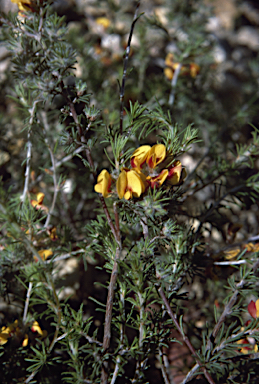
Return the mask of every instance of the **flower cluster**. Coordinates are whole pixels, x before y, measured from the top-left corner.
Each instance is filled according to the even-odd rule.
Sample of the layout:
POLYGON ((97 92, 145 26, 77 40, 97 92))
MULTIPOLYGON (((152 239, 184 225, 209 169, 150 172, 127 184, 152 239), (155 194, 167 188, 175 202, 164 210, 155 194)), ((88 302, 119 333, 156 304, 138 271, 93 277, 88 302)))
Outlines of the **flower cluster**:
MULTIPOLYGON (((171 81, 173 77, 175 71, 180 65, 180 63, 174 61, 174 57, 172 53, 168 53, 165 60, 165 66, 164 73, 167 79, 171 81)), ((196 77, 200 70, 200 66, 198 64, 191 62, 188 66, 186 65, 182 65, 180 70, 180 74, 183 75, 190 76, 194 78, 196 77)))
MULTIPOLYGON (((1 329, 0 334, 0 345, 3 345, 7 343, 9 338, 15 337, 15 336, 19 339, 23 338, 21 330, 18 324, 18 320, 15 320, 13 323, 7 326, 3 326, 1 329)), ((37 339, 38 337, 43 338, 47 336, 47 331, 41 329, 37 321, 34 321, 30 329, 34 334, 35 332, 37 339)), ((28 334, 25 334, 22 342, 22 346, 24 347, 28 346, 29 338, 28 334)))
POLYGON ((17 4, 19 8, 20 11, 25 12, 29 11, 32 12, 36 12, 38 9, 38 7, 35 1, 31 0, 11 0, 12 2, 17 4))
MULTIPOLYGON (((247 336, 246 338, 238 340, 236 344, 239 344, 240 352, 244 354, 246 354, 254 352, 258 352, 258 346, 256 343, 255 339, 252 337, 247 336)), ((247 307, 247 309, 249 313, 254 319, 258 319, 259 317, 259 299, 257 299, 255 303, 252 299, 250 302, 247 307)), ((252 320, 248 320, 245 325, 248 326, 251 321, 252 320)), ((242 326, 241 330, 243 331, 244 329, 242 326)))
MULTIPOLYGON (((152 146, 144 145, 135 150, 130 159, 131 168, 122 168, 120 173, 116 181, 116 191, 119 199, 125 198, 127 200, 140 197, 149 187, 153 188, 160 188, 165 181, 172 186, 178 185, 183 181, 186 176, 186 172, 179 160, 173 160, 172 156, 167 154, 165 145, 161 144, 156 144, 152 146)), ((110 196, 113 192, 113 188, 114 180, 107 170, 102 170, 97 179, 97 183, 94 188, 96 192, 102 194, 105 198, 110 196)))

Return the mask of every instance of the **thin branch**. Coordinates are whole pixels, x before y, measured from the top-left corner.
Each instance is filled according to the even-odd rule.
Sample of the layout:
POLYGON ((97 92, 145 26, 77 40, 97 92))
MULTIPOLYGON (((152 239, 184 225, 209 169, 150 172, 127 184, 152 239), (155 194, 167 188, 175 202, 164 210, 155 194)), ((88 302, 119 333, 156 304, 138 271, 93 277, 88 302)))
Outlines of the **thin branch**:
POLYGON ((135 13, 133 19, 126 49, 125 54, 124 62, 123 71, 122 81, 120 89, 120 132, 122 135, 123 129, 124 107, 124 98, 125 86, 127 70, 128 62, 130 51, 130 46, 135 24, 138 19, 138 11, 140 4, 140 0, 139 0, 136 7, 135 13))
POLYGON ((169 315, 173 321, 174 325, 181 335, 183 340, 187 346, 194 357, 197 363, 203 372, 206 378, 210 384, 215 384, 212 378, 206 369, 202 364, 200 361, 199 357, 191 343, 189 339, 184 333, 175 315, 174 314, 166 297, 162 287, 158 287, 158 291, 166 307, 167 311, 169 315))
MULTIPOLYGON (((232 308, 236 302, 237 298, 239 294, 239 289, 240 289, 244 286, 245 282, 245 280, 241 280, 236 286, 236 289, 233 294, 227 305, 225 307, 223 312, 213 330, 212 333, 213 338, 215 338, 217 335, 222 325, 225 321, 227 316, 231 313, 232 308)), ((206 347, 209 348, 209 345, 206 347)))
POLYGON ((196 363, 194 366, 188 373, 184 379, 180 384, 185 384, 192 378, 195 373, 199 368, 199 364, 196 363))
POLYGON ((173 75, 172 81, 171 84, 171 92, 169 98, 168 104, 172 107, 174 103, 175 99, 176 88, 177 82, 182 66, 180 63, 179 64, 176 69, 173 75))
MULTIPOLYGON (((121 356, 119 353, 116 358, 116 363, 112 378, 111 383, 109 384, 115 384, 116 380, 118 376, 119 371, 121 362, 121 356)), ((125 293, 121 286, 120 293, 120 298, 122 314, 121 315, 124 320, 125 316, 125 293)), ((121 321, 120 326, 120 350, 122 350, 124 346, 124 325, 123 321, 121 321)))
POLYGON ((31 109, 29 109, 30 116, 29 123, 29 127, 27 137, 27 150, 26 163, 25 180, 24 189, 21 198, 22 203, 24 203, 26 196, 28 192, 29 184, 30 173, 31 157, 32 152, 31 133, 32 128, 36 107, 36 106, 39 101, 40 100, 35 100, 33 104, 31 109))
POLYGON ((43 124, 45 133, 45 137, 44 139, 50 155, 52 164, 53 172, 53 176, 54 192, 51 207, 48 213, 47 218, 45 222, 44 227, 47 228, 49 224, 52 215, 55 207, 58 191, 59 189, 57 179, 55 163, 55 159, 54 154, 50 146, 49 141, 47 137, 47 133, 49 130, 49 126, 48 124, 46 112, 42 111, 41 114, 43 124))
POLYGON ((162 374, 164 381, 165 384, 174 384, 172 380, 169 380, 168 375, 168 373, 165 365, 164 362, 163 356, 164 356, 162 351, 160 347, 159 348, 159 355, 160 359, 159 360, 161 367, 162 374))
POLYGON ((23 317, 23 323, 25 324, 27 316, 29 306, 29 302, 32 289, 33 285, 33 284, 30 280, 29 285, 27 291, 25 303, 23 317))

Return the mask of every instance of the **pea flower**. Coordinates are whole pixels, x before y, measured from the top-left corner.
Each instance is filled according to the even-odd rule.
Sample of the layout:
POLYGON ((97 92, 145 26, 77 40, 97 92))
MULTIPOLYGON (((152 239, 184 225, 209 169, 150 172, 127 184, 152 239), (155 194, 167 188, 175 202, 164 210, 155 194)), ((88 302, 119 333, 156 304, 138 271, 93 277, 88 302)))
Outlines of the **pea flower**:
POLYGON ((249 313, 254 319, 259 318, 259 299, 257 299, 255 303, 252 299, 250 302, 251 303, 249 303, 247 308, 249 313))
POLYGON ((104 198, 109 197, 109 196, 111 192, 111 186, 112 180, 111 176, 108 171, 104 169, 105 170, 102 170, 97 179, 97 183, 94 188, 97 193, 101 193, 102 194, 104 198))
MULTIPOLYGON (((53 255, 53 253, 51 249, 47 249, 43 250, 39 250, 38 253, 42 260, 44 261, 48 259, 49 257, 53 255)), ((38 259, 35 255, 33 260, 38 261, 38 259)))
POLYGON ((149 176, 147 177, 147 181, 150 185, 152 189, 157 188, 159 188, 164 182, 167 178, 169 173, 167 169, 165 169, 161 171, 158 176, 154 176, 154 177, 149 176))
POLYGON ((186 172, 185 168, 183 168, 181 163, 178 159, 170 168, 168 172, 168 175, 167 180, 169 184, 174 185, 178 185, 186 176, 186 172))
MULTIPOLYGON (((1 329, 0 334, 0 345, 3 345, 7 343, 9 338, 15 336, 21 339, 23 336, 20 328, 18 322, 17 318, 14 322, 7 326, 3 326, 1 329)), ((41 329, 37 321, 34 321, 31 327, 32 332, 37 334, 36 338, 43 338, 47 336, 47 331, 41 329)), ((28 334, 25 334, 22 342, 22 346, 25 347, 28 345, 29 338, 28 334)))
POLYGON ((121 200, 123 197, 127 200, 128 200, 133 197, 140 197, 141 194, 145 191, 147 184, 146 185, 145 175, 133 169, 132 170, 124 169, 123 169, 119 176, 117 180, 116 186, 118 195, 121 200))
POLYGON ((244 354, 248 354, 254 352, 258 352, 258 347, 254 339, 253 338, 249 338, 249 340, 247 339, 241 339, 237 341, 237 343, 239 346, 240 352, 244 354))
MULTIPOLYGON (((124 198, 128 200, 134 197, 140 197, 146 190, 149 185, 152 188, 160 188, 167 180, 169 185, 178 185, 183 181, 186 176, 186 172, 179 160, 175 160, 172 165, 168 166, 172 160, 172 155, 167 154, 166 146, 163 144, 156 144, 151 147, 150 145, 145 145, 141 146, 134 151, 130 159, 131 169, 123 168, 120 173, 116 183, 117 194, 120 199, 124 198)), ((102 193, 103 197, 108 197, 112 191, 111 188, 112 178, 106 170, 103 170, 98 177, 97 183, 94 188, 96 192, 102 193)))
MULTIPOLYGON (((171 81, 173 78, 175 70, 180 67, 180 63, 174 61, 174 57, 172 53, 168 53, 165 60, 165 66, 164 73, 167 79, 171 81)), ((193 62, 192 62, 188 65, 182 65, 180 72, 181 75, 189 75, 193 78, 195 78, 198 74, 200 70, 200 66, 197 64, 193 62)))
POLYGON ((24 11, 29 11, 33 12, 38 11, 38 6, 35 0, 11 0, 12 2, 17 4, 19 8, 19 10, 23 12, 24 11))
POLYGON ((143 167, 144 163, 145 163, 149 152, 151 148, 149 145, 143 145, 135 150, 132 155, 130 160, 132 168, 137 168, 139 169, 143 167))
POLYGON ((147 163, 149 167, 153 169, 165 159, 166 155, 166 149, 165 145, 161 144, 156 144, 155 146, 154 144, 148 153, 146 163, 147 163))
POLYGON ((31 204, 35 209, 45 211, 46 211, 47 213, 48 209, 43 203, 43 199, 44 201, 45 194, 41 192, 40 192, 36 194, 36 200, 31 200, 31 204))

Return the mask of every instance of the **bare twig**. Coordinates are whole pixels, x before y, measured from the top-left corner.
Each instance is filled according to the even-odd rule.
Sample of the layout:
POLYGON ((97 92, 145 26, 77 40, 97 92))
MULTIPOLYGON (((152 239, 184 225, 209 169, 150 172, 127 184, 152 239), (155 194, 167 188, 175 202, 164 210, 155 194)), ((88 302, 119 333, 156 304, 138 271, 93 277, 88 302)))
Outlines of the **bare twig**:
POLYGON ((180 384, 185 384, 192 378, 195 373, 199 368, 199 364, 196 363, 194 366, 188 373, 184 379, 180 384))
MULTIPOLYGON (((104 329, 103 348, 106 353, 110 345, 111 333, 111 326, 112 314, 114 295, 116 286, 118 270, 118 260, 120 259, 122 250, 121 245, 121 241, 119 225, 119 218, 116 203, 114 206, 115 221, 116 225, 116 230, 114 227, 115 234, 115 238, 118 244, 116 251, 113 269, 111 274, 109 286, 106 306, 105 321, 104 329)), ((108 365, 106 361, 102 366, 101 383, 103 384, 107 384, 108 380, 108 365)))
POLYGON ((51 207, 49 210, 44 226, 46 229, 48 226, 55 207, 58 192, 59 188, 57 180, 56 170, 54 153, 53 152, 50 146, 49 141, 47 135, 48 130, 49 132, 49 126, 48 124, 46 112, 42 111, 41 114, 43 124, 45 133, 45 139, 44 139, 50 155, 52 164, 53 171, 52 175, 53 179, 54 189, 53 197, 51 207))
POLYGON ((24 189, 21 198, 22 203, 24 203, 26 196, 28 192, 29 184, 30 173, 31 157, 32 152, 31 133, 37 103, 39 102, 39 100, 35 100, 33 104, 31 109, 29 109, 30 116, 29 123, 29 127, 27 137, 27 152, 26 163, 25 180, 24 189))
POLYGON ((123 131, 123 127, 124 107, 124 100, 125 84, 127 71, 128 61, 129 58, 131 41, 134 29, 135 24, 138 19, 138 11, 140 4, 140 0, 139 0, 136 7, 135 13, 133 19, 129 36, 127 46, 125 53, 124 63, 122 81, 120 89, 120 131, 121 135, 123 131))
POLYGON ((29 306, 29 302, 32 289, 33 285, 32 281, 31 283, 30 281, 29 284, 27 291, 25 303, 23 317, 23 323, 25 324, 27 316, 29 306))
POLYGON ((161 348, 159 346, 159 358, 161 359, 159 359, 161 367, 162 374, 164 381, 165 384, 174 384, 173 381, 174 380, 169 380, 168 374, 165 363, 164 362, 164 356, 161 348))
POLYGON ((179 62, 179 64, 176 69, 173 75, 172 81, 171 84, 171 92, 169 98, 168 104, 172 107, 174 103, 176 90, 177 81, 182 67, 182 66, 179 62))
MULTIPOLYGON (((116 363, 112 378, 111 383, 109 384, 115 384, 119 372, 121 361, 121 356, 119 353, 116 358, 116 363)), ((120 294, 120 298, 122 314, 121 314, 123 317, 124 319, 125 316, 125 293, 121 286, 120 294)), ((124 325, 122 321, 121 320, 120 329, 120 350, 122 350, 124 345, 124 325)))

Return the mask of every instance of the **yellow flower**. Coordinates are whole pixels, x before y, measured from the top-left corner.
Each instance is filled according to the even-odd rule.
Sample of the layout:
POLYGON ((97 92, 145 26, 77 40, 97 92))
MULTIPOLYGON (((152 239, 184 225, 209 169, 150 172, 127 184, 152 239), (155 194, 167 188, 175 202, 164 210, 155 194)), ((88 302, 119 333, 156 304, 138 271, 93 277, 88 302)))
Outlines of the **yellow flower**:
POLYGON ((108 18, 104 17, 99 17, 96 19, 96 23, 103 26, 105 29, 109 27, 111 25, 111 21, 108 18))
POLYGON ((200 66, 198 64, 194 63, 190 63, 190 71, 189 69, 191 77, 195 78, 200 71, 200 66))
POLYGON ((167 169, 163 169, 158 176, 154 177, 148 176, 147 178, 147 182, 150 184, 151 188, 159 188, 164 182, 167 179, 168 175, 168 171, 167 169))
POLYGON ((37 333, 41 336, 44 337, 48 336, 47 335, 47 331, 46 330, 42 330, 40 327, 38 322, 36 321, 35 320, 31 328, 32 332, 37 333))
MULTIPOLYGON (((181 179, 182 171, 186 174, 185 169, 182 169, 182 165, 180 161, 178 160, 170 167, 168 176, 167 181, 172 185, 178 185, 181 179)), ((184 173, 183 178, 187 176, 184 173)))
POLYGON ((174 57, 172 53, 168 53, 165 60, 165 66, 164 73, 167 79, 171 81, 173 77, 175 71, 179 66, 181 64, 174 62, 174 57))
MULTIPOLYGON (((51 249, 48 249, 44 250, 39 250, 38 253, 41 258, 41 259, 45 261, 48 258, 53 255, 53 253, 51 249)), ((37 256, 34 256, 34 260, 36 261, 39 260, 35 257, 37 256)))
POLYGON ((44 201, 45 194, 41 192, 40 192, 36 194, 36 200, 31 200, 31 205, 38 210, 46 211, 47 213, 48 209, 43 203, 43 199, 44 201))
POLYGON ((101 193, 105 198, 108 197, 111 192, 111 188, 110 190, 112 180, 110 175, 106 169, 102 170, 97 179, 97 183, 94 187, 94 189, 97 193, 101 193))
POLYGON ((132 168, 136 168, 140 169, 142 167, 146 160, 148 155, 151 148, 149 145, 143 145, 135 150, 133 153, 131 157, 131 164, 132 168))
POLYGON ((253 338, 249 338, 249 340, 247 339, 241 339, 236 342, 236 343, 241 346, 238 346, 240 352, 244 354, 249 354, 255 352, 255 353, 258 352, 258 347, 254 339, 253 338))
MULTIPOLYGON (((39 5, 37 1, 35 0, 11 0, 12 2, 17 4, 19 8, 19 11, 24 12, 30 11, 31 12, 38 12, 39 10, 39 5)), ((44 2, 41 0, 40 3, 44 2)))
POLYGON ((27 334, 26 333, 23 341, 22 344, 23 347, 26 347, 28 344, 29 339, 27 334))
POLYGON ((141 195, 145 190, 147 185, 145 177, 145 175, 133 169, 131 170, 123 169, 119 176, 117 180, 116 186, 118 195, 121 200, 123 197, 127 200, 131 199, 133 197, 140 197, 141 195))
POLYGON ((31 6, 33 2, 30 0, 11 0, 12 2, 17 4, 19 8, 20 11, 28 11, 32 10, 31 6))
POLYGON ((19 332, 18 324, 18 320, 15 320, 14 323, 13 323, 6 327, 7 326, 3 326, 1 329, 0 334, 0 345, 4 345, 13 334, 18 331, 19 332))
MULTIPOLYGON (((167 79, 171 81, 173 79, 174 73, 179 66, 181 64, 174 61, 174 57, 172 53, 168 53, 165 60, 165 66, 164 73, 167 79)), ((200 70, 200 66, 197 64, 193 62, 192 62, 188 65, 182 65, 180 72, 181 75, 189 75, 194 78, 196 77, 200 70)))
POLYGON ((156 144, 155 146, 154 144, 148 153, 147 157, 146 162, 150 168, 154 169, 155 167, 165 159, 166 155, 166 149, 165 145, 161 144, 156 144))

